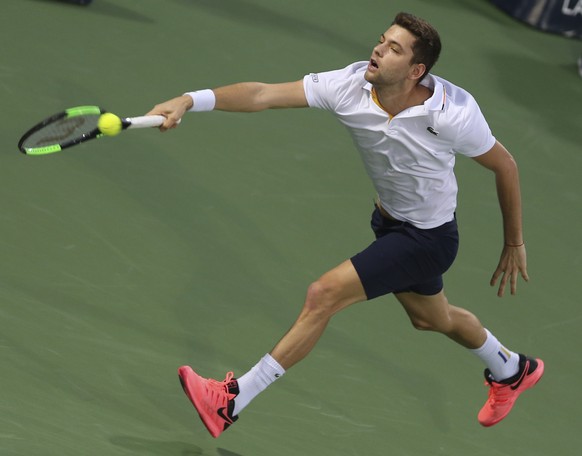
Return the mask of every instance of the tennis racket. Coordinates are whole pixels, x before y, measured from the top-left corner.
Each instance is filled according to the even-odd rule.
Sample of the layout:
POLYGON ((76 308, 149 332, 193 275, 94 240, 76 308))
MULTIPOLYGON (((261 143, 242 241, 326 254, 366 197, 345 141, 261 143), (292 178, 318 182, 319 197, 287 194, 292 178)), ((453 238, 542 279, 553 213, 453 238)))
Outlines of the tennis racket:
MULTIPOLYGON (((64 111, 51 116, 40 122, 25 133, 18 143, 18 147, 21 152, 28 155, 44 155, 54 153, 87 141, 103 136, 97 126, 100 116, 108 111, 96 106, 79 106, 64 111)), ((165 117, 157 115, 128 118, 121 118, 123 129, 158 127, 165 121, 165 117)))

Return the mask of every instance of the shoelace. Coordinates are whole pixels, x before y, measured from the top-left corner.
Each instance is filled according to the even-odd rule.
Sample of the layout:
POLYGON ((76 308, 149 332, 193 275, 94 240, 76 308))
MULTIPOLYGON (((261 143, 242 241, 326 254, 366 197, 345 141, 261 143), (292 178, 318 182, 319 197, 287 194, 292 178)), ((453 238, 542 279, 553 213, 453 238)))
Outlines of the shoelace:
POLYGON ((219 381, 212 379, 208 379, 208 387, 214 391, 212 392, 218 393, 220 398, 220 393, 226 393, 228 399, 231 399, 232 394, 230 394, 228 386, 229 382, 233 379, 235 373, 231 372, 227 372, 225 380, 219 381))
POLYGON ((524 379, 528 374, 530 367, 530 363, 528 359, 524 366, 522 373, 517 381, 512 384, 491 383, 486 380, 485 385, 490 387, 489 394, 489 402, 493 405, 496 403, 503 403, 508 401, 512 395, 513 391, 519 388, 524 379))
POLYGON ((492 406, 496 403, 503 403, 508 401, 511 396, 511 391, 510 385, 503 385, 499 384, 492 385, 485 381, 485 385, 490 387, 488 397, 488 401, 492 406))

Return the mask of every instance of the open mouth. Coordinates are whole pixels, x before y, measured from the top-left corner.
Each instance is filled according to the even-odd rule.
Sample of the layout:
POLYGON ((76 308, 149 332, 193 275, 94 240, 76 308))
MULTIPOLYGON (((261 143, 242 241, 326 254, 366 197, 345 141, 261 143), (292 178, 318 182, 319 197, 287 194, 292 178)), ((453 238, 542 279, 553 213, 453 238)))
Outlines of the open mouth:
POLYGON ((374 68, 378 68, 378 66, 377 62, 373 59, 371 59, 369 63, 370 66, 374 68))

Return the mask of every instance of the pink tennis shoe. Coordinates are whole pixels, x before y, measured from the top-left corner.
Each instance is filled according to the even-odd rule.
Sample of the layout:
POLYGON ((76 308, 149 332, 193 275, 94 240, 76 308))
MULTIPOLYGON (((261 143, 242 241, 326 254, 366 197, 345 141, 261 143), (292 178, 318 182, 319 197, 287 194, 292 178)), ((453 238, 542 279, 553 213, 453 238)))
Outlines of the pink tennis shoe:
POLYGON ((196 409, 202 421, 212 436, 216 438, 239 418, 233 415, 234 405, 234 398, 239 394, 238 382, 233 376, 232 372, 227 373, 225 380, 221 382, 213 379, 207 379, 202 377, 195 373, 191 367, 187 366, 183 366, 178 369, 179 378, 184 391, 196 409))
POLYGON ((489 387, 489 394, 488 399, 478 415, 478 419, 480 424, 486 427, 492 426, 498 423, 508 415, 518 397, 526 390, 533 387, 541 378, 544 372, 544 362, 540 359, 535 359, 520 355, 520 370, 515 376, 501 382, 498 382, 494 380, 489 369, 485 369, 485 385, 489 387))

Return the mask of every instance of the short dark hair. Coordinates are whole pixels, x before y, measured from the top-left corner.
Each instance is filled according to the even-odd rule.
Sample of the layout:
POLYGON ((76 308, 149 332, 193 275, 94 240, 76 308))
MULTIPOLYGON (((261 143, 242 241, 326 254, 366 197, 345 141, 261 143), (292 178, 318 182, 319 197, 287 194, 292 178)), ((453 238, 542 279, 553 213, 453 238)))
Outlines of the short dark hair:
POLYGON ((413 54, 412 63, 421 63, 425 65, 426 69, 425 73, 419 81, 423 79, 430 71, 439 58, 441 47, 440 37, 436 29, 428 22, 411 14, 404 12, 397 14, 392 24, 397 25, 407 30, 417 38, 412 48, 413 54))

